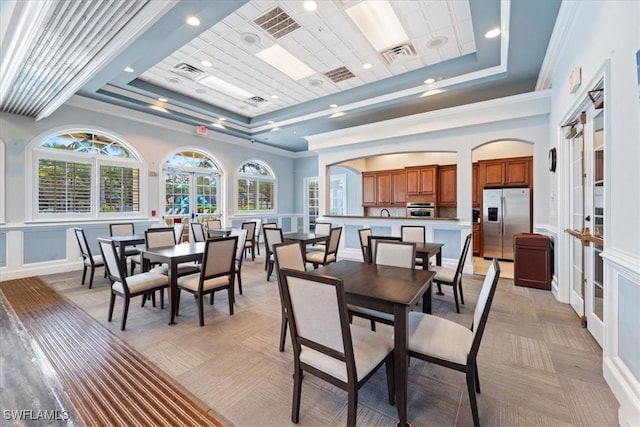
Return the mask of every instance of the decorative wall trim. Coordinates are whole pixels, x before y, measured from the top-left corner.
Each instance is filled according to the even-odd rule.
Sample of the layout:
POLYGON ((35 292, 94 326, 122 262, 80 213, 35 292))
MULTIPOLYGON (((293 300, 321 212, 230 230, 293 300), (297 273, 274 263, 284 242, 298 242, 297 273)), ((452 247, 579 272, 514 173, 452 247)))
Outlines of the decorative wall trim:
POLYGON ((605 248, 601 256, 606 261, 615 264, 617 267, 622 269, 629 274, 636 277, 633 279, 636 283, 640 283, 640 257, 638 254, 634 254, 615 248, 605 248))

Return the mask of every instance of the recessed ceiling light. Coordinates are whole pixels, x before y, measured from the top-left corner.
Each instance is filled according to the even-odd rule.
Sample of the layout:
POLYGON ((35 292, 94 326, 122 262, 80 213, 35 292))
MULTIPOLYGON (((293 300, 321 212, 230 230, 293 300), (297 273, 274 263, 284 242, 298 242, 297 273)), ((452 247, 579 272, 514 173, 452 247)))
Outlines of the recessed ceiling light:
POLYGON ((277 95, 272 95, 271 98, 273 99, 277 99, 280 97, 277 95))
POLYGON ((489 31, 485 34, 485 38, 494 38, 501 34, 501 30, 499 28, 495 28, 489 31))
POLYGON ((375 1, 363 1, 345 10, 348 15, 376 50, 380 51, 389 47, 396 46, 408 40, 409 38, 396 15, 390 3, 385 0, 377 0, 375 1))
POLYGON ((339 106, 336 104, 330 104, 330 108, 336 108, 339 106))
POLYGON ((212 67, 212 63, 211 62, 207 60, 203 60, 202 62, 201 60, 201 64, 206 67, 212 67))
POLYGON ((433 78, 429 78, 425 80, 424 83, 427 84, 431 84, 435 82, 435 79, 433 78))
POLYGON ((441 47, 447 43, 449 39, 445 36, 437 36, 432 38, 426 43, 426 47, 432 49, 437 49, 441 47))
POLYGON ((329 116, 331 118, 335 118, 340 117, 346 115, 346 113, 344 112, 337 112, 329 116))
POLYGON ((271 124, 275 123, 273 122, 275 121, 270 120, 266 123, 271 124))
POLYGON ((256 53, 256 56, 290 77, 296 81, 314 74, 316 73, 313 69, 278 44, 271 45, 273 46, 256 53))
POLYGON ((160 97, 159 99, 158 97, 158 101, 161 102, 168 102, 168 99, 160 97))
POLYGON ((365 63, 362 65, 363 69, 370 69, 372 68, 372 64, 368 63, 365 63))
POLYGON ((281 130, 280 129, 280 127, 275 127, 271 129, 272 132, 277 131, 281 130))
POLYGON ((210 75, 200 80, 199 79, 199 83, 217 91, 238 99, 246 99, 251 98, 253 94, 226 81, 210 75))
POLYGON ((195 16, 191 16, 187 18, 186 23, 191 26, 199 26, 200 24, 200 20, 195 16))
POLYGON ((219 117, 219 120, 224 121, 228 120, 224 117, 219 117))
POLYGON ((217 123, 213 123, 212 126, 218 128, 223 129, 227 129, 221 124, 217 123))
POLYGON ((316 1, 312 0, 306 0, 308 1, 304 1, 303 6, 305 10, 309 12, 313 12, 317 9, 317 5, 316 1))
POLYGON ((165 113, 169 113, 169 111, 165 108, 161 106, 157 105, 150 105, 149 108, 153 110, 159 111, 165 113))
POLYGON ((134 69, 130 67, 126 67, 125 69, 124 67, 124 71, 130 73, 134 72, 134 69))

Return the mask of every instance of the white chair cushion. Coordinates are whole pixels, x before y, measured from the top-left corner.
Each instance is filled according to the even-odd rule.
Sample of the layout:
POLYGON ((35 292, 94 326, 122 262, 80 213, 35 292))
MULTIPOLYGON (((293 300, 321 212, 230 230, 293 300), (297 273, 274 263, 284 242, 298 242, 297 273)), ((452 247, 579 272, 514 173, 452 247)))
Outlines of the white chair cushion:
MULTIPOLYGON (((146 272, 127 277, 126 280, 130 293, 137 293, 141 291, 158 287, 162 285, 168 285, 168 280, 167 276, 153 272, 146 272)), ((124 293, 123 284, 118 281, 113 283, 112 287, 116 292, 124 293)))
POLYGON ((253 242, 251 241, 246 241, 245 244, 245 248, 250 247, 254 246, 253 245, 253 242))
MULTIPOLYGON (((92 258, 95 265, 96 266, 103 266, 104 264, 103 260, 101 255, 93 255, 92 258)), ((86 266, 91 266, 91 263, 89 259, 84 259, 84 264, 88 265, 86 266)))
MULTIPOLYGON (((359 381, 371 372, 393 349, 393 341, 392 337, 379 332, 374 332, 362 327, 355 325, 350 325, 354 352, 354 356, 357 375, 357 380, 359 381)), ((304 346, 301 346, 300 361, 312 366, 344 382, 348 382, 347 375, 346 364, 334 358, 304 346)))
MULTIPOLYGON (((193 274, 179 278, 177 282, 178 286, 195 292, 198 290, 200 277, 200 273, 195 273, 197 274, 193 274)), ((229 277, 230 276, 226 275, 206 280, 203 285, 203 291, 214 289, 223 287, 229 284, 229 277)))
POLYGON ((417 312, 409 312, 409 350, 412 351, 461 364, 466 364, 468 354, 471 348, 473 337, 471 330, 466 328, 459 324, 446 319, 431 315, 417 312))
MULTIPOLYGON (((325 252, 323 251, 315 251, 311 252, 306 253, 306 260, 307 262, 316 263, 325 263, 324 258, 325 252)), ((334 262, 335 260, 335 256, 336 255, 332 254, 327 257, 327 263, 334 262)))
POLYGON ((163 264, 155 267, 148 271, 153 273, 162 274, 168 276, 169 269, 167 264, 163 264))
POLYGON ((141 259, 141 255, 138 253, 138 254, 130 256, 127 258, 132 262, 134 262, 140 264, 142 263, 141 259))
POLYGON ((348 304, 347 307, 350 312, 354 312, 359 313, 393 322, 394 318, 393 314, 378 311, 354 305, 348 304))
POLYGON ((455 274, 455 270, 448 268, 439 266, 435 266, 431 269, 436 273, 434 279, 436 281, 447 282, 452 283, 454 279, 455 274))
MULTIPOLYGON (((193 262, 188 262, 186 263, 178 264, 177 268, 177 272, 179 276, 186 275, 192 273, 198 273, 200 270, 200 264, 193 262)), ((169 268, 167 264, 163 264, 158 266, 157 266, 149 271, 152 272, 165 275, 166 277, 169 273, 169 268)))

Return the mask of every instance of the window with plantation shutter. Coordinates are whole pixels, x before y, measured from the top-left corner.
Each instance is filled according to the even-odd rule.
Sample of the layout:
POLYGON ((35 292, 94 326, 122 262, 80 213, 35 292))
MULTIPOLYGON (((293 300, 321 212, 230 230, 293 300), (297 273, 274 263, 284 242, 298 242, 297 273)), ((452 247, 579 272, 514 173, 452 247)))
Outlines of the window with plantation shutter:
POLYGON ((135 154, 123 143, 105 134, 83 130, 73 130, 51 136, 34 149, 33 154, 35 172, 38 176, 35 180, 37 200, 35 202, 34 217, 43 219, 71 217, 92 219, 122 215, 132 216, 140 215, 141 168, 142 164, 135 154))
POLYGON ((274 212, 276 208, 275 203, 275 194, 276 180, 274 175, 270 168, 265 164, 256 160, 244 163, 238 170, 237 187, 237 212, 244 213, 274 212))

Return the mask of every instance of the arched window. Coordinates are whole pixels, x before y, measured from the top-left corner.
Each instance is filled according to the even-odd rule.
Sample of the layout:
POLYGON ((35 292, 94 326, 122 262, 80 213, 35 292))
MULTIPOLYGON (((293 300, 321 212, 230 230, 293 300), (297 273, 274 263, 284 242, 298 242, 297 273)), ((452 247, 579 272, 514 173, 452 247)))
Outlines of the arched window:
POLYGON ((108 135, 90 130, 71 130, 51 136, 34 149, 33 156, 37 176, 34 181, 37 190, 34 211, 36 218, 93 218, 140 215, 141 211, 140 188, 142 163, 136 154, 122 142, 108 135))
POLYGON ((164 164, 163 171, 165 186, 165 217, 180 217, 195 214, 217 214, 221 212, 219 204, 220 168, 215 161, 208 154, 195 150, 188 150, 171 155, 164 164))
POLYGON ((244 163, 239 169, 237 173, 237 212, 242 213, 267 212, 273 212, 276 210, 275 197, 276 179, 270 167, 261 161, 255 160, 251 160, 244 163))

